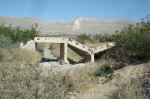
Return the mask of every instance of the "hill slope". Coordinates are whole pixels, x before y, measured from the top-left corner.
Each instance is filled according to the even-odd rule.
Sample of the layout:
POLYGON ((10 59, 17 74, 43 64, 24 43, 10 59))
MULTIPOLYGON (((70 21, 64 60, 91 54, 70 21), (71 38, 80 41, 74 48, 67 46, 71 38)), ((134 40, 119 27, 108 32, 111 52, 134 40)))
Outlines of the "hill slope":
POLYGON ((0 25, 4 24, 5 25, 7 26, 11 24, 14 27, 18 26, 22 28, 31 28, 32 25, 38 24, 38 31, 39 29, 40 33, 47 34, 54 34, 58 33, 73 34, 90 33, 94 34, 99 33, 99 34, 103 33, 107 33, 111 34, 115 32, 116 30, 120 30, 121 29, 129 24, 134 24, 137 22, 125 19, 101 19, 83 18, 79 18, 75 20, 71 21, 63 22, 48 22, 40 19, 26 18, 12 18, 4 16, 0 16, 0 25))

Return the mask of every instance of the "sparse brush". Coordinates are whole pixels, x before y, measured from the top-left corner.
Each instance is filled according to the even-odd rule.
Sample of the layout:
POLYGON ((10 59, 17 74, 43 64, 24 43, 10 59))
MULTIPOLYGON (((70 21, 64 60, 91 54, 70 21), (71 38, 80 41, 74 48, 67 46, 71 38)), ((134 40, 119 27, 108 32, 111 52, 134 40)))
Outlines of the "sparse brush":
POLYGON ((0 63, 0 99, 23 99, 21 98, 28 99, 64 99, 66 88, 63 83, 62 78, 64 78, 60 75, 56 75, 52 73, 49 74, 49 76, 42 76, 40 70, 38 70, 36 65, 21 64, 16 62, 10 62, 8 63, 0 63))
POLYGON ((144 64, 140 65, 144 67, 138 67, 140 68, 137 74, 135 74, 137 75, 133 77, 129 77, 125 79, 121 80, 121 78, 117 80, 119 81, 116 84, 116 85, 119 89, 117 91, 113 92, 112 96, 110 96, 110 99, 149 99, 150 95, 150 78, 149 80, 150 76, 150 67, 149 63, 148 64, 144 64))
POLYGON ((97 68, 94 74, 96 76, 105 76, 109 74, 113 73, 113 71, 110 65, 111 64, 106 63, 108 64, 103 64, 103 65, 97 68))
POLYGON ((41 56, 38 52, 29 50, 22 49, 16 48, 9 49, 7 48, 1 48, 0 51, 1 52, 0 55, 0 61, 3 62, 17 62, 29 64, 35 64, 40 62, 41 60, 41 56))
POLYGON ((76 37, 77 42, 78 40, 79 42, 84 44, 89 42, 93 42, 93 41, 90 35, 84 34, 82 34, 76 37))
POLYGON ((92 39, 96 42, 109 42, 113 41, 113 39, 112 35, 102 34, 95 34, 97 35, 92 35, 92 39))
POLYGON ((75 38, 75 39, 80 42, 84 44, 87 43, 93 43, 91 44, 95 43, 104 42, 108 42, 113 41, 113 39, 112 35, 108 35, 104 34, 105 35, 100 34, 90 35, 86 34, 82 34, 80 35, 75 38))
MULTIPOLYGON (((119 89, 118 91, 114 92, 112 96, 110 96, 110 99, 149 99, 149 93, 148 95, 145 91, 148 89, 145 87, 143 87, 143 83, 148 79, 146 78, 140 79, 136 78, 138 79, 132 79, 130 80, 126 83, 120 84, 122 83, 118 82, 118 85, 117 85, 119 89)), ((147 84, 150 84, 150 81, 148 81, 149 83, 147 84)))
POLYGON ((95 70, 94 64, 92 64, 94 66, 90 66, 92 65, 90 64, 87 64, 87 66, 81 67, 76 68, 69 72, 69 71, 66 73, 65 78, 65 83, 69 89, 70 90, 83 91, 94 86, 95 86, 95 85, 97 82, 96 77, 92 75, 95 70))

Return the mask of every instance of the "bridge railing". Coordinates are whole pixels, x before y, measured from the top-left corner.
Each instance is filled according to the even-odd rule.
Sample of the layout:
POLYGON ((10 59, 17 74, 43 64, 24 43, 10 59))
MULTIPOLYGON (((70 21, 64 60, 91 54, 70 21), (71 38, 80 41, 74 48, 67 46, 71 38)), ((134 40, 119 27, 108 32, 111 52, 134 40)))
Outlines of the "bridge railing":
POLYGON ((68 39, 68 43, 74 46, 79 48, 80 49, 85 51, 89 53, 91 53, 91 48, 90 48, 87 46, 83 44, 82 44, 79 42, 70 38, 68 39))
POLYGON ((35 37, 34 40, 35 42, 40 43, 67 43, 68 42, 68 38, 62 37, 35 37))

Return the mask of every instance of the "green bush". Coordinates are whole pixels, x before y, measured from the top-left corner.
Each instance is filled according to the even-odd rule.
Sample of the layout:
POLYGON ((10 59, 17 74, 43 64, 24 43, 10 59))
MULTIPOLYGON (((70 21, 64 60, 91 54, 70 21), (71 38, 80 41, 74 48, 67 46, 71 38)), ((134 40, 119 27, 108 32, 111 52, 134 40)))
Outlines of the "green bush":
POLYGON ((3 47, 1 48, 6 47, 7 47, 11 45, 12 44, 12 40, 10 38, 3 35, 0 35, 0 47, 3 47))
POLYGON ((93 41, 90 35, 84 34, 82 34, 76 37, 77 42, 78 41, 84 44, 84 43, 93 42, 93 41))
POLYGON ((90 88, 91 88, 96 85, 97 81, 97 79, 94 75, 93 77, 93 73, 95 70, 95 64, 87 64, 87 66, 80 66, 71 70, 72 71, 67 71, 67 72, 64 77, 64 83, 69 90, 72 91, 78 91, 82 92, 90 88))
POLYGON ((106 35, 98 34, 89 35, 87 34, 82 34, 78 36, 77 35, 76 40, 82 43, 93 43, 106 42, 114 40, 113 39, 111 35, 108 35, 104 34, 106 35))
POLYGON ((105 76, 109 74, 113 73, 113 71, 109 63, 107 63, 103 64, 103 65, 98 67, 94 73, 95 76, 105 76))
POLYGON ((113 56, 113 58, 120 60, 124 62, 125 62, 125 61, 130 63, 131 62, 141 61, 146 60, 150 58, 150 51, 149 53, 150 48, 149 43, 150 45, 150 23, 148 22, 141 22, 134 25, 130 25, 122 30, 121 32, 114 35, 113 36, 113 40, 116 44, 116 47, 111 50, 108 54, 109 56, 113 56))
POLYGON ((110 35, 104 34, 106 35, 102 34, 104 35, 101 34, 97 34, 92 36, 93 41, 97 42, 95 41, 100 42, 108 42, 113 41, 112 35, 110 35))
POLYGON ((0 43, 3 41, 4 41, 6 45, 8 42, 8 40, 10 40, 9 43, 11 43, 24 42, 24 43, 28 41, 29 40, 33 39, 38 33, 38 30, 37 32, 35 27, 33 27, 30 29, 22 29, 18 27, 16 28, 11 27, 11 25, 6 27, 7 26, 1 25, 0 28, 0 37, 2 38, 4 35, 4 40, 2 40, 0 39, 1 40, 0 43))

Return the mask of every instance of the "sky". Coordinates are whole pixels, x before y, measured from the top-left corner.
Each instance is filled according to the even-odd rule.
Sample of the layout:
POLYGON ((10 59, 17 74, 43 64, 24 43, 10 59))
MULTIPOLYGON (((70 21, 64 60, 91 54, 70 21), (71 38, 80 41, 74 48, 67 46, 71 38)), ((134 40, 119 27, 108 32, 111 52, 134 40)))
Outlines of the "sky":
POLYGON ((29 17, 42 19, 48 21, 70 21, 80 17, 85 18, 89 18, 108 19, 122 19, 139 20, 144 17, 148 14, 150 14, 150 0, 0 0, 0 16, 19 17, 29 17))

